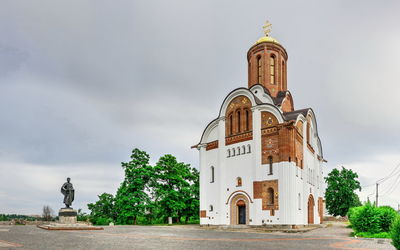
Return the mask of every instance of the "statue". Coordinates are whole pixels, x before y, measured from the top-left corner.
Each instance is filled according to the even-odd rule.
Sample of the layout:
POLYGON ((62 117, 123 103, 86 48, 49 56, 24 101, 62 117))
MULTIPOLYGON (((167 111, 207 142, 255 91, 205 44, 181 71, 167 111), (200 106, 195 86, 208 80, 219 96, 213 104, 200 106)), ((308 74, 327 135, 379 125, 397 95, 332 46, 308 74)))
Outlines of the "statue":
POLYGON ((64 183, 61 188, 61 192, 64 196, 64 200, 63 202, 66 206, 66 208, 70 208, 71 205, 74 200, 74 189, 72 183, 70 183, 70 179, 71 180, 68 176, 67 180, 68 181, 64 183))

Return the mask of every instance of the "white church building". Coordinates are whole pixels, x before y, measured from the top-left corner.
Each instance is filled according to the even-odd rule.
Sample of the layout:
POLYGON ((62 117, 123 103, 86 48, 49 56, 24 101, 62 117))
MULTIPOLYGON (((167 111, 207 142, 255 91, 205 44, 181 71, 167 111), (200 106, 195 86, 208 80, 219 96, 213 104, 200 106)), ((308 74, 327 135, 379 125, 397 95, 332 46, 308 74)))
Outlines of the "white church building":
POLYGON ((198 144, 193 147, 198 149, 200 154, 200 224, 205 225, 301 225, 322 223, 324 197, 322 170, 324 160, 314 112, 311 108, 295 110, 292 95, 287 89, 287 51, 276 39, 270 37, 267 30, 264 37, 260 38, 247 52, 248 68, 248 88, 243 87, 235 89, 229 93, 223 101, 218 116, 207 125, 198 144))

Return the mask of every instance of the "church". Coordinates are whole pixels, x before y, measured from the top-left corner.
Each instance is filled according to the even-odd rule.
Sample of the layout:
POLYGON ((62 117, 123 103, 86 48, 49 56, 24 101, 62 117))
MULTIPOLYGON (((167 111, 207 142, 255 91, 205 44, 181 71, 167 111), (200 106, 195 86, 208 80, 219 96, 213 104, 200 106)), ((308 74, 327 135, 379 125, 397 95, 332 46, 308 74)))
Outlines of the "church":
POLYGON ((234 89, 225 97, 219 110, 219 115, 207 125, 198 144, 192 147, 199 149, 200 161, 200 225, 282 225, 295 226, 322 223, 324 202, 322 167, 324 161, 321 143, 318 133, 315 114, 311 108, 295 109, 293 98, 287 87, 287 66, 288 54, 283 45, 269 35, 271 23, 263 26, 265 35, 258 40, 247 52, 248 70, 248 86, 234 89))

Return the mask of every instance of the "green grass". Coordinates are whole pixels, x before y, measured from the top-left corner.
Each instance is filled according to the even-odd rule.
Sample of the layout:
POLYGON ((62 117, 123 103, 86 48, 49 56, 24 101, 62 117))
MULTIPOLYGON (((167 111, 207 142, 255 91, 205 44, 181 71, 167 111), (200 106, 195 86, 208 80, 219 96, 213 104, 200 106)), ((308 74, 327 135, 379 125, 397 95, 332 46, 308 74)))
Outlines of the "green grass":
POLYGON ((373 234, 375 233, 364 232, 360 232, 355 234, 357 237, 368 238, 391 238, 390 233, 386 232, 377 233, 373 234))

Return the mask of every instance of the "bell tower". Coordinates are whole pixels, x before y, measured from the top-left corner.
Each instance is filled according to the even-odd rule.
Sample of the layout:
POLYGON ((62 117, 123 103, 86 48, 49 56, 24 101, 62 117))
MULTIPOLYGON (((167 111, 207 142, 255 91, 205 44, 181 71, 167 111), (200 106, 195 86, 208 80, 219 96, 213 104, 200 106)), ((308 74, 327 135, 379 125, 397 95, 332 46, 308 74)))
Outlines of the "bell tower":
POLYGON ((263 27, 265 36, 261 37, 249 50, 247 54, 248 66, 248 88, 250 88, 256 84, 260 84, 267 88, 271 95, 271 96, 276 97, 279 91, 287 91, 287 62, 288 56, 285 48, 275 39, 268 34, 271 32, 271 24, 267 21, 263 27))

